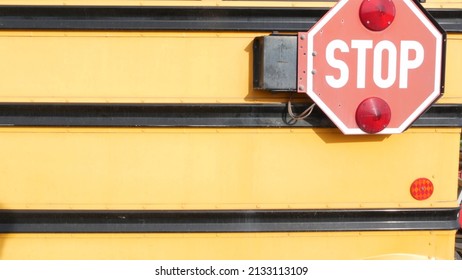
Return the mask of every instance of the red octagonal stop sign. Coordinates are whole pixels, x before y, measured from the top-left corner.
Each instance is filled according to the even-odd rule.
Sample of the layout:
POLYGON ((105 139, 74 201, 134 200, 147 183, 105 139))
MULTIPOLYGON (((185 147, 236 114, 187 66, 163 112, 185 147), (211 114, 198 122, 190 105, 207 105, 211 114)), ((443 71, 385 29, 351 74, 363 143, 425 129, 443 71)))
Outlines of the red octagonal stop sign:
POLYGON ((425 10, 417 3, 411 0, 341 0, 307 33, 299 35, 299 41, 306 41, 306 50, 302 50, 307 66, 304 77, 299 79, 306 82, 306 92, 309 96, 345 134, 359 134, 372 133, 389 134, 402 132, 440 96, 443 90, 443 75, 445 44, 445 32, 429 18, 425 10))

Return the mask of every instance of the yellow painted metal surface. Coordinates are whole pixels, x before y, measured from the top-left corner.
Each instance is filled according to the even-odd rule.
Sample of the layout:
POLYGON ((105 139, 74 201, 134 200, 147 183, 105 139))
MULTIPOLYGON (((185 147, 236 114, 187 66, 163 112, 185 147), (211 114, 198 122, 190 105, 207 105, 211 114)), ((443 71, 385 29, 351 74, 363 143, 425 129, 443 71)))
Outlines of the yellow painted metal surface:
MULTIPOLYGON (((410 129, 401 135, 383 136, 344 136, 336 129, 298 129, 122 128, 25 128, 1 127, 0 132, 0 209, 158 209, 300 209, 415 208, 456 207, 457 173, 460 129, 410 129), (409 189, 413 179, 425 176, 433 181, 436 191, 429 200, 417 201, 410 196, 409 189)), ((286 102, 287 95, 252 90, 252 40, 268 33, 238 32, 86 32, 0 31, 0 60, 5 67, 0 68, 0 102, 209 103, 286 102)), ((385 232, 161 234, 0 234, 0 259, 364 259, 421 258, 452 259, 454 255, 454 231, 438 231, 385 232)), ((331 7, 337 1, 236 1, 214 0, 155 1, 105 0, 0 0, 0 5, 55 5, 212 6, 331 7)), ((462 34, 449 34, 446 71, 446 91, 440 103, 462 103, 462 86, 460 75, 462 64, 462 34)), ((427 0, 427 8, 462 8, 462 1, 427 0)))
MULTIPOLYGON (((141 102, 206 103, 279 102, 287 100, 287 94, 277 95, 262 91, 252 90, 252 43, 255 37, 265 35, 264 33, 226 33, 142 32, 13 32, 1 31, 0 36, 0 59, 6 67, 0 68, 0 102, 124 102, 137 103, 141 102)), ((458 80, 462 65, 462 34, 449 34, 446 75, 446 90, 439 103, 462 103, 462 85, 458 80)))
POLYGON ((110 33, 89 32, 85 33, 39 32, 4 32, 0 37, 0 59, 6 59, 5 64, 11 67, 1 69, 0 75, 4 75, 0 88, 0 101, 13 101, 34 102, 47 101, 70 102, 234 102, 243 102, 246 98, 255 100, 252 88, 250 69, 253 37, 264 34, 236 33, 110 33))
POLYGON ((309 259, 392 259, 400 258, 421 259, 452 259, 454 255, 454 231, 418 231, 416 232, 353 232, 331 233, 279 233, 193 234, 43 234, 26 234, 0 235, 0 259, 119 259, 127 260, 134 259, 175 259, 179 260, 190 259, 209 259, 226 260, 239 259, 250 260, 255 259, 276 260, 309 259))
POLYGON ((446 56, 445 85, 446 86, 444 95, 439 101, 439 103, 449 103, 458 104, 462 103, 462 84, 460 74, 462 71, 462 33, 450 33, 448 35, 447 52, 446 56))
POLYGON ((456 198, 459 137, 460 129, 411 129, 403 134, 388 136, 344 136, 336 129, 210 129, 188 128, 120 129, 98 128, 93 129, 37 128, 0 128, 0 153, 3 159, 0 163, 0 207, 10 209, 243 209, 340 208, 456 207, 456 198), (410 184, 419 177, 426 177, 432 180, 436 189, 430 200, 414 201, 409 192, 410 184))

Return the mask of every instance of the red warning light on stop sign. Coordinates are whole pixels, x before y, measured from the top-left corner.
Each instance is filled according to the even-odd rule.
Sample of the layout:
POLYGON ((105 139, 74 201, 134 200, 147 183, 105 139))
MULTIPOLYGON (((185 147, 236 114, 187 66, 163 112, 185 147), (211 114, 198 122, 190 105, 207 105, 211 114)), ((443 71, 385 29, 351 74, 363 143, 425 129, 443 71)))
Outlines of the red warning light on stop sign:
POLYGON ((443 77, 445 38, 445 32, 429 18, 423 7, 411 0, 341 0, 303 36, 307 43, 305 55, 307 66, 304 77, 300 80, 306 81, 306 91, 309 96, 345 134, 358 134, 375 133, 384 134, 401 133, 435 101, 441 96, 443 85, 443 77), (364 108, 365 100, 380 100, 382 105, 374 107, 375 102, 371 102, 371 108, 364 108), (388 112, 381 112, 382 108, 387 108, 388 112), (375 128, 370 130, 366 127, 375 128))

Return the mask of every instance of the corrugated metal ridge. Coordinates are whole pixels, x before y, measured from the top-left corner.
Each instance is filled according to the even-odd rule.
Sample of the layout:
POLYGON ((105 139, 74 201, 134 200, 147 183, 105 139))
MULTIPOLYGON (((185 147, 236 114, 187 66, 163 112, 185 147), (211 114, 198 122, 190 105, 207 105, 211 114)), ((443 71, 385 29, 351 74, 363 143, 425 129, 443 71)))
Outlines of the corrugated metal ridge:
MULTIPOLYGON (((125 6, 53 6, 1 5, 0 10, 0 30, 118 30, 175 30, 246 31, 306 31, 326 13, 329 8, 301 8, 271 7, 153 7, 125 6)), ((462 9, 429 9, 430 13, 447 32, 462 32, 462 9)))
MULTIPOLYGON (((78 104, 66 103, 0 103, 0 126, 75 127, 269 127, 303 127, 326 128, 335 127, 328 117, 316 106, 311 115, 303 120, 295 121, 288 115, 287 104, 283 103, 261 104, 216 104, 212 103, 194 104, 104 104, 96 103, 92 104, 82 103, 78 104)), ((436 104, 431 107, 414 122, 413 127, 462 127, 462 104, 436 104)), ((308 104, 295 104, 293 107, 294 113, 299 113, 307 108, 308 104)))
POLYGON ((331 231, 371 231, 412 230, 453 230, 458 228, 457 214, 459 208, 437 209, 348 209, 312 210, 198 210, 157 211, 141 210, 137 211, 109 210, 0 210, 0 233, 182 233, 205 232, 308 232, 331 231))

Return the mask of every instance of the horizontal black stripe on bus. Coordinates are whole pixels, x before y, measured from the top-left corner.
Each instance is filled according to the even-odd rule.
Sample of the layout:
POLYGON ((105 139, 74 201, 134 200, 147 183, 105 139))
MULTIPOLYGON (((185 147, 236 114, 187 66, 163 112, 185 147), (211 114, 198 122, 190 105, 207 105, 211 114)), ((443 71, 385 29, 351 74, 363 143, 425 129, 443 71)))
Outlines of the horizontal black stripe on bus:
MULTIPOLYGON (((109 30, 118 31, 149 30, 234 31, 306 31, 312 26, 327 12, 328 8, 282 8, 276 7, 272 8, 266 7, 146 7, 124 6, 85 6, 21 5, 1 5, 0 10, 0 29, 7 30, 25 29, 30 30, 109 30)), ((428 9, 430 13, 447 32, 462 32, 462 9, 428 9)))
POLYGON ((214 210, 190 211, 186 210, 166 211, 152 211, 144 210, 140 211, 80 210, 0 210, 0 233, 194 233, 245 232, 316 232, 339 231, 392 231, 431 230, 456 230, 459 226, 457 218, 458 208, 440 208, 438 209, 372 209, 350 210, 214 210))
MULTIPOLYGON (((55 127, 210 127, 214 128, 225 127, 256 127, 266 127, 270 128, 289 127, 331 128, 335 126, 325 114, 316 106, 311 115, 303 120, 295 121, 287 114, 287 104, 280 103, 266 104, 161 104, 107 104, 97 103, 93 104, 53 103, 0 103, 0 126, 32 126, 55 127)), ((462 127, 462 104, 436 104, 431 107, 414 122, 413 127, 462 127)), ((302 112, 308 105, 295 104, 293 108, 296 114, 302 112)))

